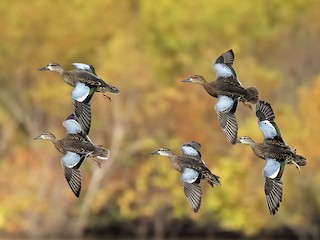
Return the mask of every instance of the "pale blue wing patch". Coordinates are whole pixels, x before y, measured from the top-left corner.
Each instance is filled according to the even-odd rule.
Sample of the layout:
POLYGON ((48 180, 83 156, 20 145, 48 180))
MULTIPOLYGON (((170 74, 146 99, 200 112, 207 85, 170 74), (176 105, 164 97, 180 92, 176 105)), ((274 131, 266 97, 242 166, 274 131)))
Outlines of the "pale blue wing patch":
POLYGON ((65 128, 66 130, 67 135, 68 134, 77 134, 82 132, 82 129, 80 125, 76 120, 72 119, 70 119, 63 121, 62 124, 65 128))
POLYGON ((66 167, 71 168, 77 165, 79 162, 81 158, 80 155, 77 154, 73 152, 67 151, 65 155, 61 158, 61 164, 66 167))
POLYGON ((180 179, 182 182, 193 183, 198 179, 199 175, 199 174, 196 170, 189 168, 184 168, 182 173, 180 179))
POLYGON ((92 66, 87 64, 81 63, 72 63, 72 64, 76 69, 88 71, 92 73, 93 73, 92 68, 92 66))
POLYGON ((213 67, 217 75, 217 77, 223 77, 227 78, 233 75, 233 72, 227 65, 219 63, 215 63, 214 65, 213 63, 213 67))
POLYGON ((72 98, 77 101, 79 102, 83 102, 88 96, 90 92, 90 87, 87 86, 83 83, 77 82, 79 83, 76 83, 75 87, 72 92, 72 98))
POLYGON ((181 148, 181 152, 182 151, 184 155, 197 156, 199 156, 199 152, 193 148, 189 146, 182 146, 181 148))
POLYGON ((194 147, 188 146, 183 145, 181 148, 181 152, 182 151, 184 155, 193 156, 199 158, 202 163, 205 164, 205 163, 201 157, 201 156, 198 151, 193 148, 194 147))
POLYGON ((262 121, 261 120, 258 124, 258 125, 264 136, 264 138, 272 138, 272 139, 278 135, 277 130, 270 121, 266 120, 262 121))
POLYGON ((273 179, 277 177, 280 171, 280 163, 275 159, 270 158, 266 158, 266 164, 263 170, 263 176, 269 178, 273 179))
POLYGON ((218 100, 214 107, 216 111, 225 113, 230 111, 232 108, 234 104, 234 99, 233 99, 230 97, 222 95, 219 95, 217 96, 218 100))

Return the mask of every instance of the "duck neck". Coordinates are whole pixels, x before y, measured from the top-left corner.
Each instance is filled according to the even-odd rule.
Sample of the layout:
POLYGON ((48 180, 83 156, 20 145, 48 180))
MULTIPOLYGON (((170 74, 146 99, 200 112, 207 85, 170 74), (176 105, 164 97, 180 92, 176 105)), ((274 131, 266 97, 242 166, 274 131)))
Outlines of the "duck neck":
POLYGON ((56 72, 61 76, 65 73, 65 70, 61 67, 59 66, 53 70, 56 72))
POLYGON ((217 94, 215 88, 215 82, 208 83, 208 82, 204 80, 202 84, 203 88, 204 87, 208 94, 214 97, 217 97, 217 94))
POLYGON ((176 170, 181 172, 181 168, 180 164, 181 160, 179 156, 176 156, 172 154, 173 155, 168 156, 168 157, 171 161, 171 163, 174 169, 176 169, 176 170))
POLYGON ((57 150, 62 153, 65 153, 65 151, 63 151, 62 145, 61 141, 56 139, 57 138, 52 138, 51 141, 54 145, 57 150))
POLYGON ((74 78, 74 73, 73 71, 75 70, 67 71, 66 71, 62 69, 63 70, 59 72, 60 75, 65 82, 71 86, 73 86, 74 88, 75 84, 74 80, 75 76, 74 78))
POLYGON ((249 145, 250 145, 253 151, 257 157, 264 159, 262 151, 262 145, 258 143, 256 143, 252 141, 249 145))

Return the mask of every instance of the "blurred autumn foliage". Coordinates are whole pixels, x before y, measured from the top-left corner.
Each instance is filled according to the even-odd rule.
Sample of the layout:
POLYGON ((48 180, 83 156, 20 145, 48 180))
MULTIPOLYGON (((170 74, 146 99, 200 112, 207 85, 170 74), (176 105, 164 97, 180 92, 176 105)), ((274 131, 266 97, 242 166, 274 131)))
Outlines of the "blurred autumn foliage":
MULTIPOLYGON (((12 236, 46 236, 83 234, 85 229, 105 227, 112 223, 139 220, 134 227, 138 235, 144 236, 148 223, 160 237, 172 219, 190 219, 200 226, 207 224, 253 236, 263 230, 285 227, 292 230, 297 236, 319 236, 320 212, 320 147, 320 77, 319 72, 320 0, 223 1, 215 0, 183 1, 161 0, 155 2, 147 0, 120 1, 116 0, 28 1, 1 0, 0 5, 0 22, 1 26, 0 49, 1 82, 0 95, 0 234, 12 236), (234 67, 244 86, 257 86, 260 90, 262 99, 271 103, 276 114, 276 120, 287 143, 308 159, 308 164, 300 173, 292 166, 287 166, 284 176, 284 197, 279 212, 274 216, 270 216, 266 206, 261 171, 265 162, 256 158, 249 147, 229 144, 219 126, 213 107, 215 101, 200 86, 183 84, 182 80, 193 74, 200 74, 209 80, 216 79, 211 64, 223 52, 231 48, 235 51, 234 67), (31 139, 45 129, 52 132, 59 138, 64 136, 65 130, 60 122, 72 112, 70 97, 72 88, 63 82, 56 73, 36 71, 50 62, 57 62, 67 69, 71 69, 71 62, 92 63, 101 78, 122 90, 118 96, 111 95, 112 103, 97 93, 92 100, 92 128, 90 136, 93 141, 110 149, 111 157, 99 169, 89 160, 82 165, 83 186, 80 198, 75 198, 65 180, 59 161, 61 154, 48 142, 35 142, 31 139), (180 155, 180 145, 192 139, 201 143, 203 157, 210 169, 221 178, 222 186, 213 189, 205 184, 202 205, 198 214, 193 213, 186 202, 179 178, 166 159, 147 154, 163 146, 180 155)), ((263 140, 253 111, 239 104, 238 120, 239 136, 248 135, 258 142, 263 140)))

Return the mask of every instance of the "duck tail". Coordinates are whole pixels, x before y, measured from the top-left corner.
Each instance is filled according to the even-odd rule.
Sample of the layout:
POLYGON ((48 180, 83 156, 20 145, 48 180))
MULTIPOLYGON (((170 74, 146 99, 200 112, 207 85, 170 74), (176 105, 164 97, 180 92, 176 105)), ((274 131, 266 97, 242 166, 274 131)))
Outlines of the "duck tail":
POLYGON ((96 146, 96 148, 93 153, 92 156, 92 157, 96 157, 100 159, 104 160, 108 159, 110 151, 107 149, 100 146, 96 146))
POLYGON ((259 100, 259 93, 257 88, 255 87, 251 87, 246 89, 248 93, 248 97, 247 101, 253 104, 256 104, 259 100))
POLYGON ((104 83, 104 85, 100 87, 100 91, 104 93, 108 93, 109 92, 114 94, 118 94, 120 91, 117 87, 110 85, 106 83, 104 83))
POLYGON ((219 178, 219 176, 213 174, 209 171, 208 171, 204 173, 203 174, 203 178, 205 178, 212 187, 215 185, 221 185, 219 178))
POLYGON ((294 161, 298 164, 297 165, 301 166, 305 166, 307 163, 307 159, 306 158, 302 156, 297 154, 295 157, 294 161))

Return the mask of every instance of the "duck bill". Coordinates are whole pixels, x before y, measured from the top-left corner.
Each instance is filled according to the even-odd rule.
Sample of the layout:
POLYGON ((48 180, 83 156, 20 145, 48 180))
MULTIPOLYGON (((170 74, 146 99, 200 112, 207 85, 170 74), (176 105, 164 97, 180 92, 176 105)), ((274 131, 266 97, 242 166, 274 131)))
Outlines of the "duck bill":
POLYGON ((33 140, 38 140, 42 139, 40 134, 39 136, 33 137, 33 140))
POLYGON ((189 78, 181 81, 181 82, 188 83, 193 81, 189 78))
POLYGON ((44 67, 40 68, 37 70, 42 71, 49 70, 48 66, 46 66, 44 67))
POLYGON ((159 152, 157 151, 153 152, 152 152, 149 154, 155 155, 159 155, 159 152))

